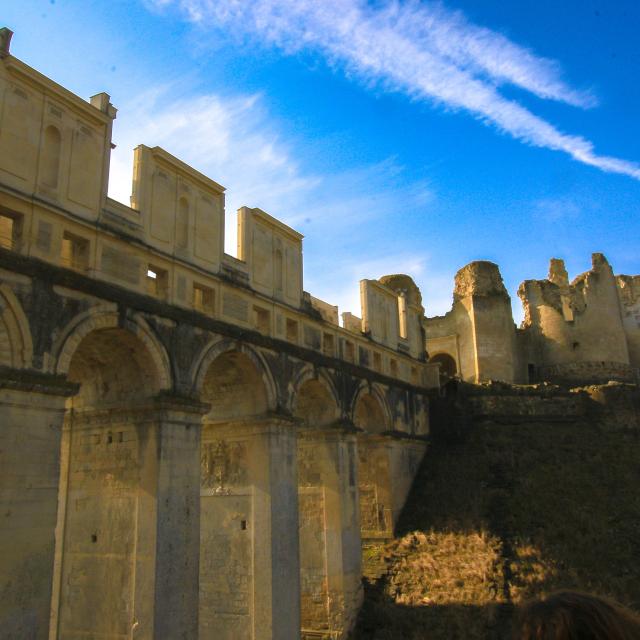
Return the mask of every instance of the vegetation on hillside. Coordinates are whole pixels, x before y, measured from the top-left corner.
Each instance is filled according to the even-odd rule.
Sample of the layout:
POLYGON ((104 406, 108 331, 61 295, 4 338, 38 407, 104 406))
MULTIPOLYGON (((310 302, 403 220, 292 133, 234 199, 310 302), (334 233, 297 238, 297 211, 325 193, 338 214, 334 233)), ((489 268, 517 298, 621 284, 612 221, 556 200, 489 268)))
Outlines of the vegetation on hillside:
POLYGON ((476 640, 508 637, 514 604, 565 587, 609 596, 640 611, 640 431, 605 429, 586 423, 509 425, 489 423, 474 426, 459 442, 435 442, 429 448, 398 526, 397 537, 386 546, 368 546, 365 554, 366 598, 354 635, 355 640, 476 640))

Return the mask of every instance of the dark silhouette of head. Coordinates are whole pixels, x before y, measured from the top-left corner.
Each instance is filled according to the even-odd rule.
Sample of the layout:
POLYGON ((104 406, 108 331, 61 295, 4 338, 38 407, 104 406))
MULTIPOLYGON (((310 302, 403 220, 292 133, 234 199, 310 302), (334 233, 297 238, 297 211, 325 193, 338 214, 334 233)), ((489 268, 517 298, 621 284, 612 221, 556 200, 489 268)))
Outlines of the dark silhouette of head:
POLYGON ((545 599, 527 603, 522 606, 516 618, 513 636, 513 640, 640 640, 640 616, 634 612, 613 601, 583 593, 571 591, 562 591, 550 595, 545 599))

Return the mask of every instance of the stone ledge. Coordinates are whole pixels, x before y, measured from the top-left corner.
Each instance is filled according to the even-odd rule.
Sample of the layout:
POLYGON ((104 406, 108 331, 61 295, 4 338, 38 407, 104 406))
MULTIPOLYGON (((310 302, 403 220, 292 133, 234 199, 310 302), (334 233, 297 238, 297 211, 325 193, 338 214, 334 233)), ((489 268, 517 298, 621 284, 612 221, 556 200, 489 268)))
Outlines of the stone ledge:
POLYGON ((78 393, 80 386, 79 384, 70 382, 63 376, 48 374, 32 370, 20 369, 16 369, 0 365, 0 389, 8 389, 32 393, 39 393, 67 397, 72 396, 78 393))

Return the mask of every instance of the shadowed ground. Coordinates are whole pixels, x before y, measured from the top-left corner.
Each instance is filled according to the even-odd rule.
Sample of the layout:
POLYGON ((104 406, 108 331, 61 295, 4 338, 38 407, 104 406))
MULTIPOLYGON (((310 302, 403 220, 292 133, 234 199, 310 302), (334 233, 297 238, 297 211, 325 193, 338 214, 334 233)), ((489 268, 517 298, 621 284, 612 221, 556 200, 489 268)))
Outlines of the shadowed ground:
POLYGON ((489 423, 474 426, 454 442, 435 441, 427 453, 398 526, 395 539, 387 545, 365 547, 365 599, 353 640, 376 639, 436 640, 508 638, 514 604, 565 587, 609 596, 640 610, 640 434, 639 430, 602 428, 586 423, 509 425, 489 423))

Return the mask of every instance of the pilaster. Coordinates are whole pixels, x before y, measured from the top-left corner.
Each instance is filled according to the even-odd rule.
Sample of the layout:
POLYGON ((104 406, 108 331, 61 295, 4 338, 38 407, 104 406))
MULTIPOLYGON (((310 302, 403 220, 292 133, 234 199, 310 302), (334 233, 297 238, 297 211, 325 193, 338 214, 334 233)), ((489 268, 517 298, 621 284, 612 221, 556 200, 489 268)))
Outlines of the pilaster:
POLYGON ((99 635, 130 635, 135 638, 165 638, 190 639, 198 636, 198 605, 200 449, 201 419, 208 406, 180 396, 164 394, 140 406, 68 411, 66 423, 58 529, 59 533, 51 637, 64 637, 84 631, 99 635))
POLYGON ((346 638, 354 623, 362 600, 361 571, 361 552, 359 518, 356 431, 353 427, 339 423, 327 427, 299 429, 298 455, 302 608, 302 638, 346 638))
POLYGON ((66 397, 76 392, 78 386, 68 383, 62 378, 24 370, 18 370, 2 367, 0 372, 0 511, 2 522, 0 531, 0 626, 4 637, 41 639, 47 637, 51 602, 51 589, 54 561, 56 516, 58 492, 61 429, 64 416, 66 397))
POLYGON ((200 598, 200 640, 249 637, 255 640, 289 640, 300 636, 300 594, 296 449, 296 422, 284 416, 274 414, 228 422, 208 423, 204 426, 202 452, 200 598))

